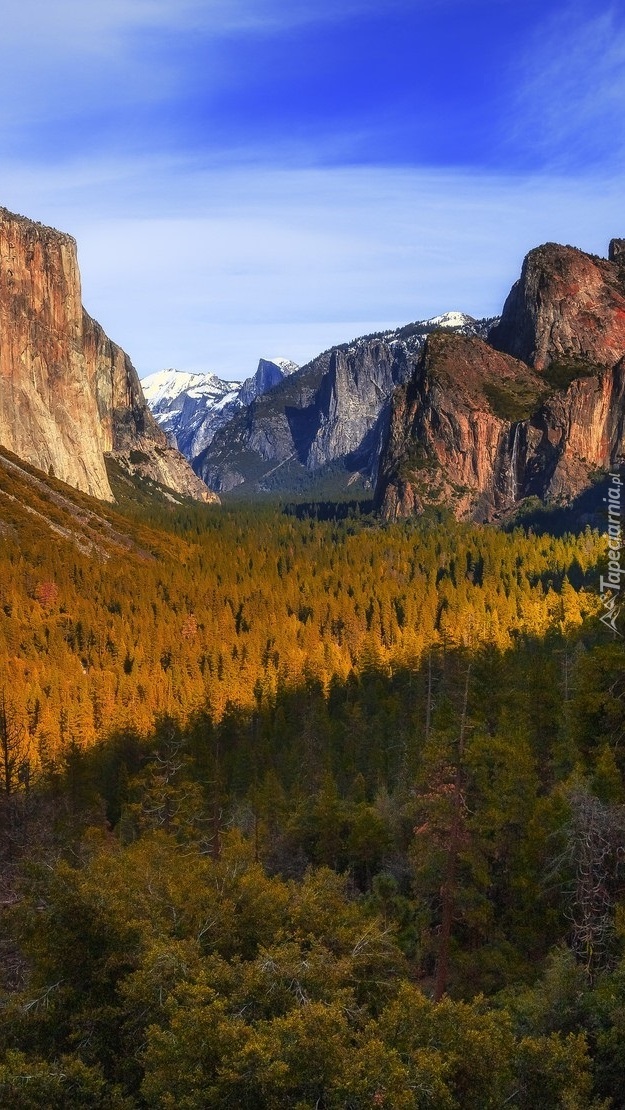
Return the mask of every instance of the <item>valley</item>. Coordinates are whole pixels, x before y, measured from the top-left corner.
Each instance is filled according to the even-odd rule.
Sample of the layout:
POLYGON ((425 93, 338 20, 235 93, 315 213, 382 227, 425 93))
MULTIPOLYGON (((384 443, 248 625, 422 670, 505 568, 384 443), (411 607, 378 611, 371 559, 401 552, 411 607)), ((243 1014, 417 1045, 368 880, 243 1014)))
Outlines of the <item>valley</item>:
POLYGON ((624 991, 625 693, 619 589, 612 591, 614 621, 609 625, 601 584, 618 571, 624 418, 625 282, 617 246, 605 260, 550 243, 530 253, 500 318, 479 321, 455 312, 344 343, 300 367, 286 359, 264 359, 245 383, 162 370, 141 384, 129 359, 82 310, 73 239, 5 212, 0 223, 0 738, 0 1105, 22 1110, 185 1108, 483 1110, 619 1110, 625 1087, 621 1040, 624 991))

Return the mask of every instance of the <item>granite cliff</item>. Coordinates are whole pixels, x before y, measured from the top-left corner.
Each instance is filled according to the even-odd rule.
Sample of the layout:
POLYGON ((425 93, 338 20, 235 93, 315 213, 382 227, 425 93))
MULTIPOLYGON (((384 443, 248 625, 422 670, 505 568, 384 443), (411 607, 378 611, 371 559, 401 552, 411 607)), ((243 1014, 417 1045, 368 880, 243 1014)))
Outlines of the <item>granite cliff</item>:
POLYGON ((625 256, 617 239, 610 246, 610 259, 597 258, 571 247, 548 244, 529 252, 520 277, 509 295, 499 322, 490 331, 487 343, 470 337, 460 340, 433 334, 428 340, 410 381, 394 395, 388 433, 380 463, 375 500, 385 516, 392 519, 424 510, 428 505, 449 505, 457 516, 487 521, 512 509, 525 498, 534 495, 548 502, 566 503, 589 486, 597 474, 621 462, 625 449, 625 256))
POLYGON ((328 350, 253 401, 215 434, 211 443, 193 464, 196 470, 212 488, 222 492, 239 487, 250 492, 277 489, 289 492, 301 489, 341 491, 358 480, 366 486, 372 484, 387 429, 390 402, 394 389, 411 378, 427 335, 438 327, 460 334, 478 334, 486 331, 486 324, 459 313, 451 313, 433 320, 423 321, 395 330, 364 337, 328 350))
POLYGON ((104 460, 110 455, 129 471, 151 479, 179 493, 202 500, 215 499, 177 450, 172 449, 146 406, 138 376, 128 357, 83 309, 75 240, 71 236, 0 209, 0 444, 30 464, 101 500, 113 500, 104 460))
POLYGON ((521 275, 508 296, 499 322, 490 332, 489 341, 493 346, 544 372, 557 359, 579 360, 591 366, 613 366, 625 351, 625 257, 617 251, 620 240, 612 240, 608 259, 599 258, 572 247, 549 243, 530 251, 523 263, 521 275))
POLYGON ((320 356, 300 372, 253 402, 216 434, 212 443, 195 464, 197 472, 218 491, 233 489, 240 485, 253 490, 281 489, 294 490, 307 477, 316 475, 329 465, 338 463, 343 470, 345 483, 362 471, 367 476, 371 469, 371 451, 379 437, 378 428, 383 412, 395 386, 408 376, 413 366, 384 341, 360 343, 354 350, 333 350, 320 356))

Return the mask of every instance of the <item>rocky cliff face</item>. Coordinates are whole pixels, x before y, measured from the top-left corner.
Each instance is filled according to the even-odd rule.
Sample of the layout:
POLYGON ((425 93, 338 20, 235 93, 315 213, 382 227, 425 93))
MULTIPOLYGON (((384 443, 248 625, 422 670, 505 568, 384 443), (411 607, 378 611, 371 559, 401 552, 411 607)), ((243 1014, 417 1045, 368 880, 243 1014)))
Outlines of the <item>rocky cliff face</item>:
POLYGON ((500 322, 489 332, 489 345, 476 338, 431 337, 408 385, 394 396, 389 433, 381 461, 375 499, 387 518, 403 517, 433 504, 450 506, 458 517, 488 520, 508 511, 529 495, 564 504, 589 486, 597 472, 619 463, 625 452, 625 272, 612 248, 613 261, 595 258, 573 248, 549 244, 529 253, 520 278, 508 297, 500 322))
POLYGON ((486 330, 483 324, 456 312, 432 321, 424 321, 393 331, 363 338, 327 351, 240 412, 228 426, 217 433, 208 449, 194 464, 197 471, 211 487, 223 492, 241 486, 253 491, 274 488, 290 491, 332 472, 335 488, 345 488, 358 478, 367 485, 373 480, 387 428, 392 391, 412 376, 427 334, 440 326, 462 334, 486 330))
POLYGON ((514 285, 506 301, 499 324, 490 333, 489 340, 492 345, 542 371, 555 361, 567 358, 596 366, 613 366, 625 352, 625 270, 618 261, 610 261, 589 255, 576 248, 547 244, 531 251, 524 261, 520 279, 514 285))
POLYGON ((299 369, 298 365, 290 360, 280 357, 273 359, 267 359, 260 357, 256 373, 244 381, 240 388, 238 398, 242 405, 249 405, 258 397, 268 392, 299 369))
POLYGON ((379 428, 394 387, 410 375, 411 367, 403 350, 397 351, 384 342, 375 340, 358 344, 354 349, 334 350, 326 353, 246 408, 226 427, 218 432, 209 448, 196 462, 197 472, 217 490, 231 489, 244 483, 251 489, 295 488, 302 475, 313 475, 329 465, 338 463, 344 470, 346 484, 352 474, 369 473, 380 436, 379 428))
POLYGON ((75 240, 71 237, 0 209, 0 443, 33 465, 102 500, 113 500, 104 460, 109 453, 131 469, 181 493, 208 501, 214 498, 178 452, 172 450, 146 406, 136 372, 127 356, 82 309, 75 240))
POLYGON ((87 373, 83 350, 83 320, 75 241, 70 237, 12 215, 2 209, 0 217, 0 442, 20 457, 47 472, 52 470, 57 477, 104 500, 112 498, 104 462, 104 437, 95 400, 94 372, 87 373))
POLYGON ((375 496, 385 516, 392 519, 422 512, 429 504, 444 505, 461 517, 489 518, 510 506, 518 494, 518 444, 510 417, 529 413, 537 403, 543 387, 541 379, 521 362, 494 350, 478 337, 460 337, 439 332, 430 337, 410 382, 394 394, 389 432, 382 458, 375 496))

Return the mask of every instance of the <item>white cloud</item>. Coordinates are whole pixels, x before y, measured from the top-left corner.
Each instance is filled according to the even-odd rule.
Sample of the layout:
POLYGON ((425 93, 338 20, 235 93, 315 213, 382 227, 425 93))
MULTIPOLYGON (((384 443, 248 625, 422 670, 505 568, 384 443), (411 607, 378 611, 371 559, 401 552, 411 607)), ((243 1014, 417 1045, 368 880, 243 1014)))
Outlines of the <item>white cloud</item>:
MULTIPOLYGON (((222 81, 219 45, 224 35, 273 33, 278 28, 346 18, 379 7, 379 0, 109 0, 106 4, 72 0, 20 0, 3 13, 2 121, 0 136, 8 144, 0 175, 0 204, 73 233, 78 239, 86 306, 127 350, 143 374, 166 365, 246 376, 260 355, 281 353, 302 362, 330 344, 370 330, 457 308, 476 314, 497 312, 528 248, 545 239, 568 241, 601 254, 610 236, 621 234, 622 181, 606 184, 553 174, 531 178, 382 167, 314 168, 316 162, 338 162, 345 137, 334 132, 309 144, 289 135, 284 149, 272 145, 273 169, 267 165, 268 151, 237 149, 235 136, 228 151, 211 149, 204 164, 158 156, 126 158, 110 152, 124 150, 124 138, 98 120, 114 105, 126 107, 128 116, 173 94, 184 77, 178 52, 167 48, 169 37, 197 35, 203 43, 208 84, 222 81), (101 153, 72 160, 72 128, 78 145, 101 153), (83 131, 71 124, 84 112, 83 131)), ((625 40, 614 9, 595 16, 561 22, 547 18, 531 53, 524 58, 518 110, 510 126, 514 143, 555 164, 592 135, 596 146, 624 149, 625 40)), ((426 0, 392 0, 412 8, 426 0)), ((460 0, 435 0, 452 9, 460 0)))
MULTIPOLYGON (((378 0, 293 0, 286 3, 282 0, 111 0, 86 4, 84 0, 49 0, 45 5, 39 0, 21 0, 10 5, 2 19, 3 65, 17 68, 20 58, 36 55, 44 66, 48 60, 51 67, 64 57, 80 66, 82 53, 92 58, 112 58, 117 52, 135 57, 141 53, 142 35, 159 32, 178 36, 192 32, 202 34, 207 40, 233 34, 265 34, 313 23, 334 23, 380 9, 378 0)), ((407 7, 412 0, 386 0, 386 9, 407 7)))
MULTIPOLYGON (((69 34, 90 39, 97 48, 93 36, 117 36, 133 29, 167 28, 178 31, 200 27, 213 33, 221 33, 248 29, 256 31, 320 22, 334 22, 368 12, 379 11, 379 0, 318 0, 312 5, 309 0, 289 0, 288 5, 281 0, 109 0, 105 3, 85 4, 84 0, 49 0, 45 6, 38 0, 21 0, 20 4, 13 3, 3 15, 3 41, 11 45, 24 42, 36 34, 53 42, 65 42, 69 34)), ((414 6, 414 0, 387 0, 386 9, 414 6)))
MULTIPOLYGON (((49 0, 14 0, 2 17, 3 62, 0 71, 0 97, 3 107, 0 125, 0 140, 19 142, 21 130, 46 123, 55 124, 93 117, 94 129, 99 128, 113 147, 116 135, 107 133, 101 122, 111 110, 124 106, 129 111, 166 103, 188 82, 189 49, 202 53, 202 92, 221 88, 225 79, 233 79, 224 56, 224 39, 239 36, 265 36, 311 24, 331 24, 379 10, 379 0, 219 0, 49 0)), ((413 7, 415 0, 386 0, 386 9, 413 7)), ((442 6, 458 0, 435 0, 442 6)))

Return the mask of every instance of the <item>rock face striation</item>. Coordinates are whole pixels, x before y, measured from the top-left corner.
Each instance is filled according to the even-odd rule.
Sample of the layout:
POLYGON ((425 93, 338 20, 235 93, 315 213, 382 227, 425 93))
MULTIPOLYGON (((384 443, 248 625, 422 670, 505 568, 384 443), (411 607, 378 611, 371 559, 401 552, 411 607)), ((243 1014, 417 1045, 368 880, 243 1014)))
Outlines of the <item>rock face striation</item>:
POLYGON ((102 500, 113 500, 104 458, 110 454, 131 472, 150 478, 179 493, 202 500, 216 500, 179 452, 171 448, 147 407, 137 374, 127 355, 105 335, 101 327, 83 310, 75 240, 70 236, 0 209, 0 443, 29 463, 102 500))
POLYGON ((371 453, 378 447, 380 415, 395 386, 410 375, 412 366, 386 343, 374 340, 347 351, 334 350, 319 357, 301 372, 257 399, 216 435, 208 449, 196 462, 197 472, 219 492, 243 485, 252 490, 295 489, 304 476, 314 476, 330 464, 341 463, 348 475, 371 469, 371 453))
POLYGON ((428 505, 449 505, 457 516, 485 521, 511 510, 526 497, 537 496, 546 501, 566 503, 589 486, 597 473, 619 463, 624 457, 625 391, 625 255, 616 239, 610 247, 610 260, 596 258, 574 248, 548 244, 531 251, 486 344, 478 338, 430 337, 410 381, 394 395, 388 436, 382 453, 375 498, 385 517, 392 519, 424 510, 428 505))
POLYGON ((304 488, 319 490, 323 480, 333 483, 332 489, 345 489, 358 479, 366 485, 372 484, 387 429, 391 396, 396 387, 411 379, 427 334, 441 326, 458 334, 486 334, 487 324, 455 312, 427 321, 422 321, 394 331, 380 333, 328 350, 253 401, 217 432, 208 448, 194 463, 195 469, 211 487, 221 492, 239 487, 251 492, 275 489, 289 492, 304 488))

